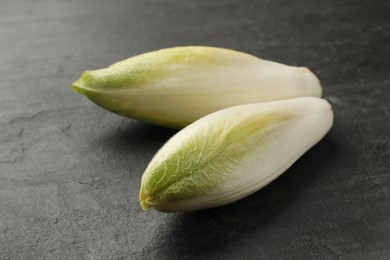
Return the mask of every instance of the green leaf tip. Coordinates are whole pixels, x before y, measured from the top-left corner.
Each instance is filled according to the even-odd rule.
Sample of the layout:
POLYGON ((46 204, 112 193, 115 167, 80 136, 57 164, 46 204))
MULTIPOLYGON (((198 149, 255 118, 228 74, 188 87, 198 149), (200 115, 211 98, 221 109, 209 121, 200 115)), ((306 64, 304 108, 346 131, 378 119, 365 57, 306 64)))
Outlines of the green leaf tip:
POLYGON ((187 199, 196 196, 207 191, 219 183, 223 181, 224 175, 240 167, 245 158, 251 150, 254 144, 259 147, 265 140, 262 139, 270 125, 273 125, 289 119, 291 115, 287 113, 283 114, 273 113, 245 120, 229 120, 224 127, 211 129, 207 127, 200 131, 193 137, 185 140, 177 149, 171 157, 163 161, 159 161, 151 166, 150 171, 145 174, 149 176, 147 183, 145 183, 143 194, 147 191, 147 196, 152 200, 157 202, 166 200, 171 201, 187 199), (253 141, 257 143, 250 143, 253 141))
POLYGON ((72 83, 71 88, 74 92, 78 93, 83 94, 84 92, 81 86, 81 79, 80 79, 76 80, 76 81, 72 83))

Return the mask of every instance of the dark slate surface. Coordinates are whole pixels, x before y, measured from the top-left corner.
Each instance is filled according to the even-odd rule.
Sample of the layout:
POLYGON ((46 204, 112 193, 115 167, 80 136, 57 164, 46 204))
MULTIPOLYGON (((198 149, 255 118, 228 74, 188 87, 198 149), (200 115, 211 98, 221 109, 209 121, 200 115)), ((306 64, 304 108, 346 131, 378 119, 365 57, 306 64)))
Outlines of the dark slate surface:
POLYGON ((0 259, 296 259, 390 259, 390 152, 389 148, 390 116, 390 2, 365 0, 291 1, 286 0, 260 1, 221 0, 210 1, 154 0, 149 1, 61 0, 0 0, 0 259), (293 65, 309 66, 322 79, 325 97, 333 104, 336 120, 332 131, 280 178, 259 192, 230 206, 200 212, 181 214, 164 214, 153 211, 143 212, 138 203, 138 192, 143 171, 156 151, 175 131, 123 118, 107 112, 70 90, 69 86, 84 70, 104 67, 114 62, 142 52, 179 45, 214 45, 246 51, 261 57, 293 65))

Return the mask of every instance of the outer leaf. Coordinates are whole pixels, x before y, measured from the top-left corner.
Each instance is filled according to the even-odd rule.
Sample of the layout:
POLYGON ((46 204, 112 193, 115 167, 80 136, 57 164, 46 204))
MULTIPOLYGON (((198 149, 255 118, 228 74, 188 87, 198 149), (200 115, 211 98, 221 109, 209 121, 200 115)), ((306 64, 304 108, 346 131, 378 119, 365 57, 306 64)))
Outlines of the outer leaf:
POLYGON ((116 63, 105 69, 86 71, 81 78, 73 83, 74 90, 85 95, 92 101, 106 109, 124 116, 147 121, 161 125, 178 128, 183 127, 208 114, 221 109, 237 105, 305 96, 321 97, 322 90, 318 78, 306 68, 298 68, 260 59, 251 55, 236 51, 226 49, 210 47, 190 46, 165 49, 144 54, 116 63))
POLYGON ((331 127, 333 120, 333 115, 330 105, 322 99, 306 97, 281 101, 236 106, 219 111, 202 118, 184 129, 171 138, 155 156, 144 173, 142 180, 140 195, 141 206, 145 209, 152 207, 160 211, 187 211, 219 206, 238 200, 258 190, 276 178, 295 162, 299 157, 322 138, 331 127))

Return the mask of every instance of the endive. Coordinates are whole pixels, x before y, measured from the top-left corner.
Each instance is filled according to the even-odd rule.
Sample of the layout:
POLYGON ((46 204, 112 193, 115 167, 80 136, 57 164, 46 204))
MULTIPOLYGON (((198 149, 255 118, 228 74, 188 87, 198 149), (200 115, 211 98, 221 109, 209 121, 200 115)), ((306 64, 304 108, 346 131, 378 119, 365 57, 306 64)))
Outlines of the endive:
POLYGON ((328 102, 322 99, 310 97, 262 103, 242 105, 225 109, 206 116, 183 129, 170 139, 159 151, 152 160, 143 175, 141 184, 140 197, 140 203, 143 209, 154 208, 159 211, 168 212, 196 210, 224 205, 238 200, 260 189, 276 178, 288 168, 303 154, 323 137, 331 128, 333 121, 333 113, 328 102))
POLYGON ((92 101, 106 109, 124 116, 150 122, 168 127, 181 128, 210 113, 229 107, 237 105, 307 96, 321 97, 322 91, 318 78, 305 67, 293 67, 270 61, 264 60, 248 54, 232 50, 212 47, 189 46, 165 49, 144 54, 116 63, 104 69, 86 71, 72 86, 75 91, 84 94, 92 101))

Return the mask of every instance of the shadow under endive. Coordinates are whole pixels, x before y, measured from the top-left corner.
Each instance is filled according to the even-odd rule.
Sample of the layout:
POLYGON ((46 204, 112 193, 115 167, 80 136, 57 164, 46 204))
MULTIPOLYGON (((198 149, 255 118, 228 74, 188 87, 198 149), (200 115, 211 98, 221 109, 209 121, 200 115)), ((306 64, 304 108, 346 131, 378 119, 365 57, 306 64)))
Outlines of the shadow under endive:
POLYGON ((108 133, 104 133, 98 145, 105 149, 111 150, 112 154, 116 156, 116 158, 123 156, 128 157, 132 155, 143 155, 146 161, 151 158, 164 143, 178 131, 174 129, 166 128, 146 123, 133 120, 125 120, 115 128, 110 129, 108 133))

